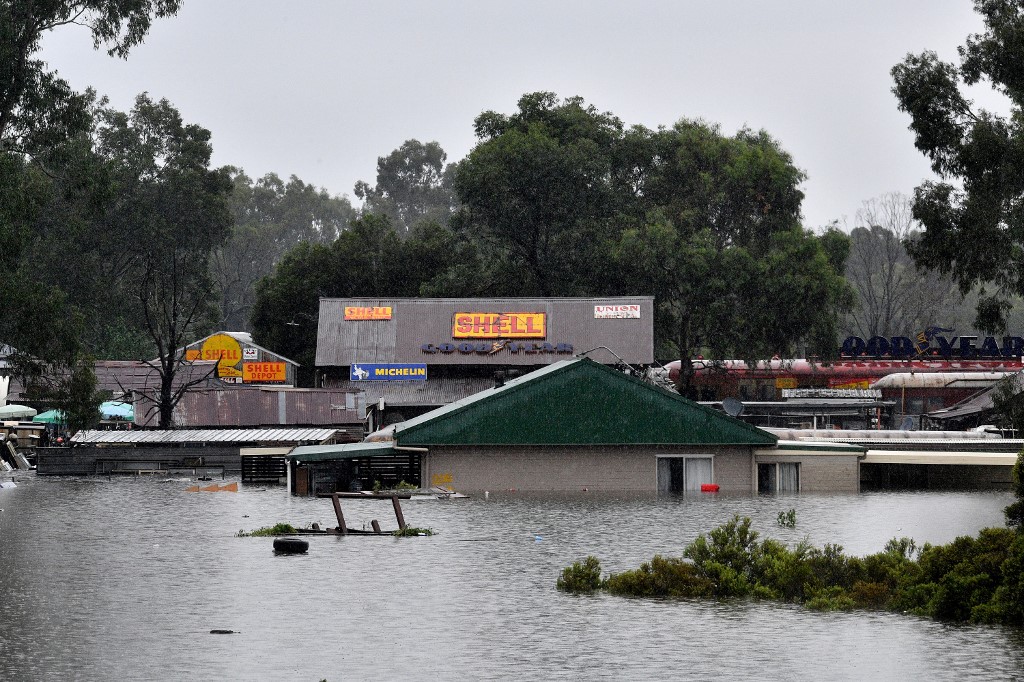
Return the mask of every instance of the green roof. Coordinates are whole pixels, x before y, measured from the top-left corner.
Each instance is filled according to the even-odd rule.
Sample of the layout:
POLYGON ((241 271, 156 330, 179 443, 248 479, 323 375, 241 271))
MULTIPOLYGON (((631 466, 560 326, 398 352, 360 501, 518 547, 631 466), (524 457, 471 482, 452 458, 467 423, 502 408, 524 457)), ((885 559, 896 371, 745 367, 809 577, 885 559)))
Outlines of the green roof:
POLYGON ((296 447, 288 454, 288 458, 303 462, 307 462, 357 458, 397 454, 390 442, 359 442, 355 443, 345 443, 329 445, 303 446, 296 447))
POLYGON ((628 445, 653 444, 773 445, 777 439, 774 435, 717 411, 697 404, 675 393, 649 384, 586 358, 579 358, 553 364, 399 424, 394 434, 400 446, 459 445, 628 445))

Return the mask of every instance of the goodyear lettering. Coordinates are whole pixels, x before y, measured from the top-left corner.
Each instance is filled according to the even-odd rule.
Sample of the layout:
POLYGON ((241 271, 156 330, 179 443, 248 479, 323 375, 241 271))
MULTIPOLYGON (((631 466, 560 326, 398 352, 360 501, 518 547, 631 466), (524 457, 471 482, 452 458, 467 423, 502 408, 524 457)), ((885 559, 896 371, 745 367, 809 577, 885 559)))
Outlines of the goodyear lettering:
POLYGON ((502 344, 496 344, 491 342, 475 343, 466 342, 457 344, 449 343, 425 343, 421 345, 421 352, 428 354, 447 354, 458 353, 464 355, 474 354, 485 355, 493 355, 502 351, 515 354, 523 353, 532 354, 540 353, 549 354, 574 354, 574 344, 564 343, 538 342, 520 342, 516 341, 502 344))
POLYGON ((915 343, 909 337, 901 336, 889 337, 875 336, 865 340, 860 337, 852 336, 845 339, 840 352, 841 357, 854 358, 867 356, 875 358, 888 357, 896 359, 911 359, 917 357, 941 357, 945 359, 987 359, 1018 358, 1024 356, 1024 338, 1017 336, 1004 336, 1001 345, 994 337, 988 336, 981 339, 979 344, 979 337, 967 335, 949 338, 943 336, 935 335, 929 337, 927 341, 915 343))

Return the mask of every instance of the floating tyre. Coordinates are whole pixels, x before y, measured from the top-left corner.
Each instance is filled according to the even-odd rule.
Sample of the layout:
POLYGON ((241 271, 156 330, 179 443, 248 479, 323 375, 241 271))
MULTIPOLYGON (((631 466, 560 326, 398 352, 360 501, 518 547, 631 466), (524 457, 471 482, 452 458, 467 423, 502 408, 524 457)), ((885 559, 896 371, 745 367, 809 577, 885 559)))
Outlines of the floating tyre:
POLYGON ((288 554, 292 554, 307 553, 309 545, 307 541, 297 538, 285 537, 283 538, 275 538, 273 542, 274 551, 277 553, 288 554))
POLYGON ((721 487, 717 484, 710 483, 701 484, 700 490, 703 492, 718 492, 721 487))

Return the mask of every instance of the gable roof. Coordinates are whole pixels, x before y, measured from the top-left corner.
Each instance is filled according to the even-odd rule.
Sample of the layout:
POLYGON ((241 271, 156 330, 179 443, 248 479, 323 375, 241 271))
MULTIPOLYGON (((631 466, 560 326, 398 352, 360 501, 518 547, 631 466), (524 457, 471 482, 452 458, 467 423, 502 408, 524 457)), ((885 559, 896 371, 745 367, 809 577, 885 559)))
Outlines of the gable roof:
POLYGON ((624 445, 657 444, 774 445, 778 438, 772 434, 586 358, 578 358, 553 364, 399 424, 394 432, 398 446, 459 445, 624 445))

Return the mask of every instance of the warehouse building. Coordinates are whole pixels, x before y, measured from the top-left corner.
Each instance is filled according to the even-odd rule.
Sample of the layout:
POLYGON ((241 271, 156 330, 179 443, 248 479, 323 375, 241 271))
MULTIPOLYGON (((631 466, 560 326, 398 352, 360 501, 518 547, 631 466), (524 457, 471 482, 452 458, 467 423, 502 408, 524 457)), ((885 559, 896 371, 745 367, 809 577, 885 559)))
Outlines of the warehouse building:
POLYGON ((364 299, 321 298, 320 303, 316 357, 319 386, 363 391, 368 430, 407 420, 492 387, 496 373, 508 379, 580 355, 609 366, 628 366, 638 370, 654 362, 653 300, 651 296, 598 298, 364 299))

